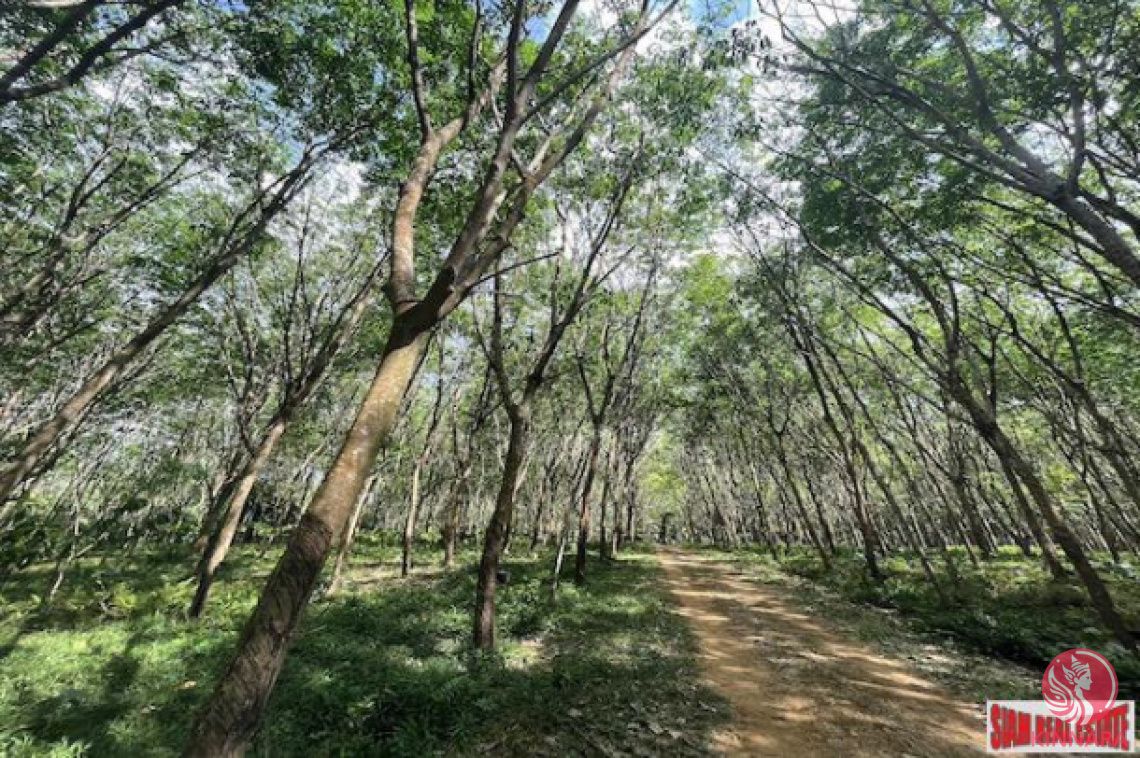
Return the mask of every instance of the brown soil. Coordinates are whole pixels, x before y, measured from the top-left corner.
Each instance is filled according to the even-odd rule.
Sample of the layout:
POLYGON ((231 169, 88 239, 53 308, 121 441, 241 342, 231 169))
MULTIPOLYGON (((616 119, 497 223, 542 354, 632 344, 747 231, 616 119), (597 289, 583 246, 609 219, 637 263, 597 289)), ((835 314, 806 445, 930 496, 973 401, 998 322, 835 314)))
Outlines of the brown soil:
POLYGON ((826 621, 803 614, 784 589, 744 579, 730 568, 692 553, 666 549, 658 554, 670 590, 697 638, 704 680, 727 698, 734 712, 730 726, 714 736, 714 747, 728 755, 773 756, 807 758, 830 756, 947 756, 976 755, 984 749, 984 725, 980 708, 954 697, 910 668, 830 629, 826 621))

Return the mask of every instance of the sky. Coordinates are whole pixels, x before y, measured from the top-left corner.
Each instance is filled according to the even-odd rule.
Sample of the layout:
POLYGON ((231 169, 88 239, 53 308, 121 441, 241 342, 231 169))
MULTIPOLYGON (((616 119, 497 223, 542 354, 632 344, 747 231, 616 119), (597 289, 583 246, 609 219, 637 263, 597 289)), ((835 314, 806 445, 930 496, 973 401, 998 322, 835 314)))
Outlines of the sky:
POLYGON ((712 15, 723 15, 727 9, 727 15, 716 25, 722 28, 729 28, 735 24, 755 15, 754 3, 750 0, 688 0, 688 10, 690 17, 699 20, 705 19, 712 15))

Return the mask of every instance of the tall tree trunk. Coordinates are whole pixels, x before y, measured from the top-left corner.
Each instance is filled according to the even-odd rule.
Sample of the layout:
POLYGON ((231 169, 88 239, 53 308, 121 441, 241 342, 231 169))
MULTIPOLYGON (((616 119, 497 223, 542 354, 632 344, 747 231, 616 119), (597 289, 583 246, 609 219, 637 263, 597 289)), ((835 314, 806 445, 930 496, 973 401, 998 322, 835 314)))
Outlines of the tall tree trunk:
POLYGON ((1116 609, 1110 594, 1073 533, 1057 511, 1051 497, 1032 466, 1021 456, 994 417, 975 399, 956 374, 952 374, 947 382, 949 392, 968 414, 982 436, 1005 467, 1009 468, 1023 484, 1048 525, 1057 543, 1069 559, 1089 594, 1090 600, 1102 621, 1124 647, 1134 653, 1138 652, 1137 642, 1116 609))
POLYGON ((619 552, 623 537, 622 524, 622 510, 616 497, 612 509, 612 526, 610 534, 609 549, 609 554, 611 558, 615 558, 619 552))
POLYGON ((572 511, 568 508, 564 514, 562 521, 556 552, 555 559, 552 570, 551 587, 551 599, 556 601, 558 587, 559 587, 566 549, 568 544, 571 526, 571 517, 572 511))
POLYGON ((948 452, 950 457, 948 476, 954 492, 965 516, 971 537, 984 559, 993 558, 993 546, 988 538, 979 512, 973 499, 970 495, 966 477, 966 459, 960 450, 953 422, 947 417, 948 452))
POLYGON ((546 518, 546 509, 548 500, 555 496, 554 475, 556 468, 555 462, 552 461, 547 474, 542 478, 540 490, 536 495, 536 505, 535 512, 531 526, 531 534, 528 552, 533 554, 536 550, 539 542, 543 540, 543 523, 546 518))
POLYGON ((835 552, 835 542, 823 508, 823 499, 819 496, 813 483, 813 477, 810 471, 804 481, 818 521, 820 525, 820 531, 823 543, 829 554, 833 555, 835 552))
POLYGON ((406 515, 402 538, 401 577, 407 577, 412 567, 412 552, 415 534, 416 523, 420 499, 420 478, 422 469, 425 463, 425 457, 421 455, 415 462, 412 473, 408 511, 406 515))
MULTIPOLYGON (((749 479, 756 502, 757 516, 762 539, 773 559, 777 558, 776 546, 773 538, 771 526, 765 503, 763 488, 758 471, 754 464, 748 463, 749 479)), ((834 548, 830 541, 830 532, 826 532, 830 550, 834 552, 834 548)))
POLYGON ((204 608, 218 568, 225 559, 236 535, 247 499, 278 441, 286 429, 285 418, 278 418, 267 430, 253 456, 248 459, 237 479, 224 511, 222 519, 211 536, 200 560, 196 571, 198 585, 188 612, 191 618, 199 618, 204 608))
MULTIPOLYGON (((1009 460, 998 455, 999 464, 1008 483, 1015 501, 1024 518, 1030 534, 1041 550, 1043 561, 1055 580, 1062 581, 1068 576, 1056 555, 1052 540, 1044 529, 1040 517, 1029 501, 1023 482, 1009 460)), ((1031 551, 1023 547, 1026 557, 1032 557, 1031 551)))
POLYGON ((883 576, 878 565, 875 552, 878 540, 878 536, 867 510, 862 489, 849 444, 839 427, 830 407, 824 382, 809 343, 809 337, 802 335, 794 323, 788 322, 787 330, 803 359, 816 394, 820 402, 825 424, 833 436, 840 451, 844 467, 847 474, 854 507, 854 515, 861 537, 866 568, 871 579, 878 584, 883 583, 883 576))
POLYGON ((483 551, 478 573, 473 634, 474 647, 481 650, 492 650, 495 645, 495 598, 497 586, 497 573, 508 529, 512 520, 516 496, 523 476, 529 434, 530 412, 528 405, 514 407, 510 415, 510 432, 502 476, 494 510, 485 533, 483 551))
POLYGON ((471 466, 470 459, 463 464, 460 478, 453 489, 451 499, 444 515, 444 521, 441 528, 444 548, 443 564, 444 568, 451 568, 454 564, 460 525, 460 519, 463 501, 468 495, 468 484, 470 476, 471 466))
POLYGON ((584 584, 586 577, 587 548, 589 536, 590 520, 590 497, 596 470, 598 457, 602 439, 602 431, 600 425, 595 424, 587 459, 584 482, 582 488, 579 511, 577 546, 575 565, 575 584, 584 584))
POLYGON ((614 450, 612 445, 602 463, 602 470, 604 477, 600 500, 599 529, 599 555, 602 559, 611 557, 609 540, 611 535, 607 529, 607 518, 609 510, 609 499, 612 491, 614 450))
POLYGON ((825 547, 812 523, 806 508, 802 494, 795 480, 794 474, 787 457, 782 436, 777 434, 777 456, 784 472, 788 487, 792 494, 792 498, 811 543, 819 554, 823 569, 827 573, 833 571, 829 552, 825 547))
MULTIPOLYGON (((431 458, 434 448, 438 431, 444 427, 440 424, 443 395, 443 386, 442 375, 444 360, 443 341, 439 340, 439 361, 441 374, 436 386, 435 398, 431 415, 423 446, 415 461, 412 474, 408 512, 406 516, 402 540, 401 576, 406 577, 412 568, 412 556, 416 528, 421 498, 421 475, 431 458)), ((453 402, 453 409, 458 403, 460 395, 457 389, 453 402)))
POLYGON ((913 522, 913 513, 909 520, 893 491, 890 484, 878 469, 864 444, 860 440, 857 447, 873 480, 884 496, 890 509, 896 517, 904 542, 915 552, 928 583, 932 586, 941 602, 945 604, 949 602, 949 598, 933 570, 918 531, 913 522))
POLYGON ((235 654, 192 726, 184 755, 197 757, 236 756, 241 755, 261 720, 290 643, 335 539, 342 533, 379 450, 393 430, 398 419, 401 403, 412 381, 427 338, 428 330, 410 331, 397 319, 366 397, 323 484, 294 531, 245 628, 235 654))
POLYGON ((626 498, 627 502, 625 526, 623 533, 623 545, 632 544, 638 539, 637 528, 637 506, 638 502, 636 486, 632 486, 627 489, 626 498))
POLYGON ((988 560, 993 557, 993 547, 986 533, 979 513, 968 489, 964 473, 956 468, 951 471, 950 478, 951 484, 963 513, 972 540, 984 558, 988 560))

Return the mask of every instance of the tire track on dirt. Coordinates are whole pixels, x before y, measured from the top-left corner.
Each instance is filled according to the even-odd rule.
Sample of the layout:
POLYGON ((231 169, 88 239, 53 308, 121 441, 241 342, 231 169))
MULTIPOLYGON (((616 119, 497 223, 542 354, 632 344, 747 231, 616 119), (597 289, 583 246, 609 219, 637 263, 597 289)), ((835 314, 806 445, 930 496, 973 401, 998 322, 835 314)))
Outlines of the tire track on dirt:
POLYGON ((698 640, 700 661, 705 681, 724 695, 734 708, 732 726, 714 736, 714 748, 730 755, 813 757, 819 756, 974 756, 984 750, 984 722, 978 707, 962 701, 917 674, 901 661, 890 659, 827 628, 826 623, 804 614, 780 589, 744 579, 727 566, 675 549, 657 553, 670 591, 698 640))

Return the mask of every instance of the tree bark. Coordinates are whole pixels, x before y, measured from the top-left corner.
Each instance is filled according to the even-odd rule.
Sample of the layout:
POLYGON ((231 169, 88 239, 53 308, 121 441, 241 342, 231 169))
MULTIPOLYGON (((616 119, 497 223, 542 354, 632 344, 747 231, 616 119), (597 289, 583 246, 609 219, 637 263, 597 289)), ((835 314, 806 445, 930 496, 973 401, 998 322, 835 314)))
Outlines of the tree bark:
POLYGON ((595 425, 588 454, 584 481, 580 500, 578 526, 577 547, 574 578, 576 584, 584 584, 586 577, 587 548, 589 536, 590 520, 590 497, 596 469, 602 439, 601 426, 595 425))
POLYGON ((225 559, 236 535, 246 501, 264 466, 268 461, 278 441, 284 433, 286 426, 285 420, 281 418, 271 425, 262 439, 255 453, 246 463, 234 486, 220 523, 211 536, 197 567, 198 586, 188 612, 191 618, 199 618, 205 606, 217 569, 225 559))
POLYGON ((515 500, 525 467, 525 460, 529 435, 530 411, 528 406, 515 406, 510 415, 510 432, 502 476, 494 510, 484 536, 484 546, 478 574, 473 634, 474 647, 481 650, 492 650, 495 645, 495 598, 497 586, 497 573, 506 537, 513 515, 515 500))
POLYGON ((411 331, 396 321, 371 386, 337 456, 317 495, 298 525, 269 580, 237 646, 237 651, 207 702, 194 721, 184 755, 198 757, 241 756, 262 718, 270 695, 284 663, 286 653, 334 540, 341 535, 379 450, 390 435, 398 419, 401 402, 410 385, 428 336, 427 330, 411 331))

